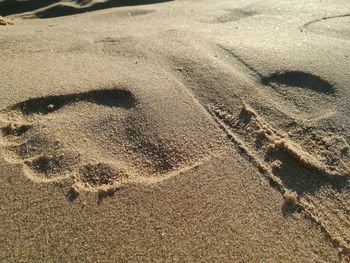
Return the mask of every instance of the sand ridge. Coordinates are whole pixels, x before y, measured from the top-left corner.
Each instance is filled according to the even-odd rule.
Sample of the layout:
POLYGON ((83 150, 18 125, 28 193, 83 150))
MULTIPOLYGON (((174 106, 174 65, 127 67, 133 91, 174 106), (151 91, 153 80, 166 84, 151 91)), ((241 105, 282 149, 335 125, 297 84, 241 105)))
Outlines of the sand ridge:
POLYGON ((1 16, 0 17, 0 26, 14 25, 12 24, 15 24, 11 21, 6 19, 1 16))
MULTIPOLYGON (((226 110, 211 106, 209 109, 217 118, 218 122, 223 129, 232 139, 234 143, 260 170, 264 174, 270 179, 284 195, 287 203, 291 203, 294 206, 298 205, 310 213, 311 217, 322 226, 327 234, 347 252, 349 248, 346 240, 349 233, 344 229, 348 229, 350 223, 346 219, 346 214, 337 214, 336 226, 342 225, 338 233, 337 228, 329 224, 328 218, 321 218, 317 217, 318 211, 314 212, 317 208, 313 206, 313 198, 318 199, 318 197, 311 197, 309 196, 305 199, 301 197, 299 202, 298 193, 303 195, 302 191, 297 186, 290 185, 287 180, 301 180, 296 178, 285 178, 286 176, 291 177, 297 173, 303 173, 310 177, 315 176, 308 179, 317 181, 320 173, 325 175, 331 177, 331 184, 338 184, 346 186, 343 179, 334 179, 334 177, 346 177, 349 173, 349 167, 345 166, 343 171, 339 173, 333 168, 328 168, 314 156, 303 150, 301 146, 287 138, 287 135, 280 132, 272 127, 265 121, 250 107, 244 103, 242 109, 238 117, 235 117, 226 110), (280 152, 284 152, 297 161, 287 161, 285 155, 280 152), (300 165, 307 168, 298 170, 296 162, 300 165), (289 176, 290 171, 295 169, 289 176), (313 173, 314 168, 317 172, 313 173)), ((331 217, 332 215, 332 210, 328 208, 320 208, 331 217)))

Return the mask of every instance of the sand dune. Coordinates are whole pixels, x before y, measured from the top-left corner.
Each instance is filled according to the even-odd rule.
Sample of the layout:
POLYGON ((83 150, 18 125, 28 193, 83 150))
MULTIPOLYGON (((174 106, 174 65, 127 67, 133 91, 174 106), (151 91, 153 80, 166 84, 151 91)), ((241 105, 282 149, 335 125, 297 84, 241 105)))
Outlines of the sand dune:
POLYGON ((74 262, 174 261, 215 262, 348 262, 350 254, 349 182, 350 170, 350 80, 348 72, 350 51, 348 17, 350 6, 347 1, 328 2, 310 1, 208 1, 6 1, 0 1, 0 55, 1 59, 0 140, 1 222, 0 255, 2 262, 74 262))

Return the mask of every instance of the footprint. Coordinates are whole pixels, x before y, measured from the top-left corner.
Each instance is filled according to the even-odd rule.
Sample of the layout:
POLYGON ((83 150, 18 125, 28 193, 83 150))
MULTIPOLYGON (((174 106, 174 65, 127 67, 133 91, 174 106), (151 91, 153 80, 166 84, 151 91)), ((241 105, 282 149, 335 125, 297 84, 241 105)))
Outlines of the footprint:
POLYGON ((46 154, 38 156, 32 159, 27 159, 23 162, 35 173, 40 174, 47 178, 51 178, 60 175, 72 172, 79 163, 80 159, 79 155, 71 152, 65 151, 58 151, 51 154, 46 153, 46 154))
MULTIPOLYGON (((59 53, 77 53, 96 54, 106 56, 116 56, 124 58, 128 58, 132 57, 137 58, 144 58, 146 55, 143 50, 143 47, 138 40, 134 37, 129 36, 121 37, 112 37, 103 37, 95 39, 85 40, 80 39, 75 41, 71 43, 67 43, 61 46, 58 46, 53 50, 59 53)), ((43 49, 41 50, 36 50, 36 52, 47 52, 47 50, 43 49)), ((36 47, 32 47, 28 52, 36 49, 36 47)))
POLYGON ((115 187, 119 186, 124 180, 128 179, 129 175, 124 171, 117 167, 114 167, 109 164, 103 163, 89 163, 84 165, 79 169, 76 177, 77 182, 76 186, 80 184, 83 188, 89 188, 94 190, 98 189, 100 190, 105 189, 107 190, 114 186, 115 187))
POLYGON ((68 106, 77 102, 91 102, 100 105, 111 107, 119 107, 130 108, 135 106, 136 100, 131 92, 126 90, 120 90, 116 89, 112 90, 104 89, 106 90, 95 90, 83 93, 77 93, 65 95, 51 96, 36 98, 27 100, 14 105, 9 107, 4 111, 20 111, 23 115, 40 114, 48 114, 57 111, 63 107, 68 106))
POLYGON ((330 116, 337 110, 334 106, 338 99, 336 86, 332 83, 314 73, 300 70, 281 70, 273 72, 269 75, 265 75, 259 72, 254 66, 249 64, 232 50, 219 45, 218 46, 223 50, 234 58, 247 73, 254 77, 255 81, 259 83, 257 87, 259 94, 266 96, 266 100, 270 101, 280 111, 285 114, 294 118, 309 119, 318 119, 327 118, 330 116))
POLYGON ((276 101, 282 101, 281 109, 288 105, 288 108, 292 110, 295 115, 308 119, 319 119, 326 118, 335 111, 333 105, 337 98, 337 91, 334 85, 319 76, 303 71, 278 71, 266 76, 261 76, 260 79, 261 83, 270 89, 269 93, 273 92, 276 97, 276 101))
POLYGON ((131 18, 148 15, 149 14, 157 12, 155 11, 157 10, 145 9, 136 9, 132 8, 134 9, 116 10, 115 10, 112 12, 100 14, 98 14, 92 18, 96 21, 107 22, 112 22, 118 20, 118 19, 131 18))
POLYGON ((306 72, 300 71, 285 71, 283 72, 276 72, 266 77, 262 77, 261 82, 265 85, 283 85, 293 87, 298 87, 312 91, 327 94, 335 94, 336 91, 333 85, 332 85, 327 81, 318 76, 306 72))
POLYGON ((10 106, 1 111, 2 115, 7 116, 8 124, 1 128, 1 134, 7 143, 6 148, 12 157, 23 162, 34 176, 47 180, 62 176, 72 172, 77 167, 81 161, 80 153, 69 149, 64 144, 60 138, 56 138, 55 129, 46 129, 46 125, 54 124, 50 116, 58 116, 59 112, 78 103, 89 103, 109 108, 120 108, 129 109, 136 106, 136 99, 130 91, 121 89, 106 89, 104 90, 95 90, 87 92, 53 96, 49 96, 30 99, 10 106))
POLYGON ((350 14, 345 14, 341 15, 325 17, 324 17, 320 19, 314 20, 308 23, 303 26, 306 30, 312 32, 322 35, 330 36, 336 38, 348 40, 350 40, 350 14))
POLYGON ((71 178, 73 182, 72 187, 77 191, 97 192, 102 191, 113 191, 117 188, 127 185, 138 184, 148 184, 160 182, 201 164, 199 160, 169 138, 160 135, 153 126, 149 132, 143 125, 151 120, 143 112, 139 101, 133 93, 126 89, 115 88, 88 91, 88 92, 32 98, 10 106, 0 111, 0 119, 5 123, 0 128, 1 150, 8 161, 23 164, 25 175, 36 182, 54 182, 71 178))
POLYGON ((21 124, 11 123, 1 128, 1 131, 4 136, 18 136, 22 135, 28 131, 31 127, 31 125, 25 124, 21 124))
POLYGON ((142 51, 142 47, 140 47, 139 42, 135 38, 131 37, 105 37, 94 41, 94 45, 92 48, 96 51, 94 52, 99 52, 106 55, 115 56, 126 57, 131 58, 129 57, 141 58, 145 56, 144 52, 142 51))
POLYGON ((258 14, 258 12, 253 9, 243 8, 238 8, 236 9, 232 9, 224 10, 224 14, 218 16, 213 19, 214 20, 208 21, 211 23, 224 23, 235 22, 245 18, 254 16, 258 14))
MULTIPOLYGON (((349 172, 349 166, 348 145, 344 132, 341 132, 341 127, 332 126, 327 130, 328 126, 322 125, 332 118, 337 112, 336 106, 339 99, 338 92, 335 85, 320 76, 309 72, 298 70, 294 70, 276 71, 268 75, 263 75, 253 66, 235 54, 230 50, 220 47, 225 51, 230 53, 236 60, 241 67, 254 77, 256 85, 252 85, 252 89, 256 90, 258 94, 264 98, 264 100, 258 99, 277 111, 285 119, 289 121, 284 122, 289 124, 281 124, 289 136, 314 156, 324 165, 328 167, 328 174, 336 173, 336 170, 341 166, 339 174, 345 174, 349 172)), ((283 122, 282 118, 278 121, 283 122)))
POLYGON ((349 223, 347 215, 348 211, 347 206, 350 169, 350 154, 348 141, 345 133, 306 121, 304 116, 319 116, 324 114, 338 98, 338 90, 332 84, 316 74, 299 71, 277 71, 267 76, 263 75, 252 65, 235 54, 229 49, 221 47, 225 52, 223 62, 225 66, 225 71, 214 67, 204 69, 201 64, 182 62, 179 69, 185 80, 202 103, 206 105, 209 112, 242 156, 253 164, 285 198, 286 204, 281 212, 286 213, 289 206, 304 210, 309 217, 317 223, 336 244, 345 249, 349 248, 348 235, 349 223), (291 111, 300 108, 299 118, 292 116, 291 111), (330 196, 321 196, 323 191, 327 192, 330 196), (290 97, 294 97, 295 101, 290 104, 290 97), (308 105, 314 106, 313 110, 307 109, 308 105), (201 93, 204 88, 209 94, 201 93), (326 107, 322 108, 320 103, 325 103, 326 107), (229 85, 232 80, 238 82, 229 85), (242 100, 251 103, 251 107, 242 100), (233 69, 235 74, 230 74, 233 69), (243 107, 239 107, 241 101, 243 107), (240 81, 243 75, 244 79, 240 81))

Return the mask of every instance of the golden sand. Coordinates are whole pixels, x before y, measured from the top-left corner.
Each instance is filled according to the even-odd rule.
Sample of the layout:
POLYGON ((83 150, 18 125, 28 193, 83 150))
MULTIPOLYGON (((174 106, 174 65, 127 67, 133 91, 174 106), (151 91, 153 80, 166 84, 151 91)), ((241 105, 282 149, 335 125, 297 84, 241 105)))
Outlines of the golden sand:
POLYGON ((2 262, 296 262, 348 262, 350 250, 349 186, 350 164, 350 80, 348 72, 350 66, 349 23, 350 3, 346 1, 228 1, 133 1, 58 1, 44 2, 0 1, 0 25, 14 25, 0 27, 0 91, 0 159, 1 221, 0 258, 2 262))

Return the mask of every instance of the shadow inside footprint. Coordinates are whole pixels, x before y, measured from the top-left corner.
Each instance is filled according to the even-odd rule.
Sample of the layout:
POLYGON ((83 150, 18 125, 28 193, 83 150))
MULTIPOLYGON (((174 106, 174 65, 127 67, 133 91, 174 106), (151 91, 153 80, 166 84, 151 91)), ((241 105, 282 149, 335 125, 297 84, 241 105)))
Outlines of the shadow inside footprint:
POLYGON ((7 136, 18 136, 22 135, 28 131, 31 127, 31 125, 25 124, 15 124, 11 123, 6 126, 1 128, 1 131, 2 135, 7 136))
POLYGON ((114 168, 107 164, 102 163, 99 163, 95 164, 87 164, 80 169, 79 174, 79 180, 83 183, 89 186, 93 187, 113 185, 114 182, 123 178, 127 177, 127 174, 121 170, 117 169, 114 168))
POLYGON ((295 87, 299 87, 311 90, 317 92, 328 94, 334 94, 336 91, 332 84, 318 76, 308 73, 301 71, 286 71, 284 72, 276 72, 266 77, 262 77, 261 81, 263 85, 276 84, 285 85, 295 87))
POLYGON ((24 101, 14 105, 6 110, 11 110, 20 111, 23 115, 40 114, 48 114, 52 112, 56 111, 65 106, 82 101, 89 102, 109 107, 113 107, 132 108, 136 103, 136 99, 131 91, 120 89, 104 89, 100 90, 94 90, 82 93, 76 93, 64 95, 57 95, 35 98, 24 101))
POLYGON ((50 178, 64 173, 71 172, 75 167, 79 163, 80 159, 79 155, 69 152, 57 152, 53 154, 45 154, 37 157, 30 161, 26 160, 25 164, 35 172, 38 174, 42 175, 46 178, 50 178))

